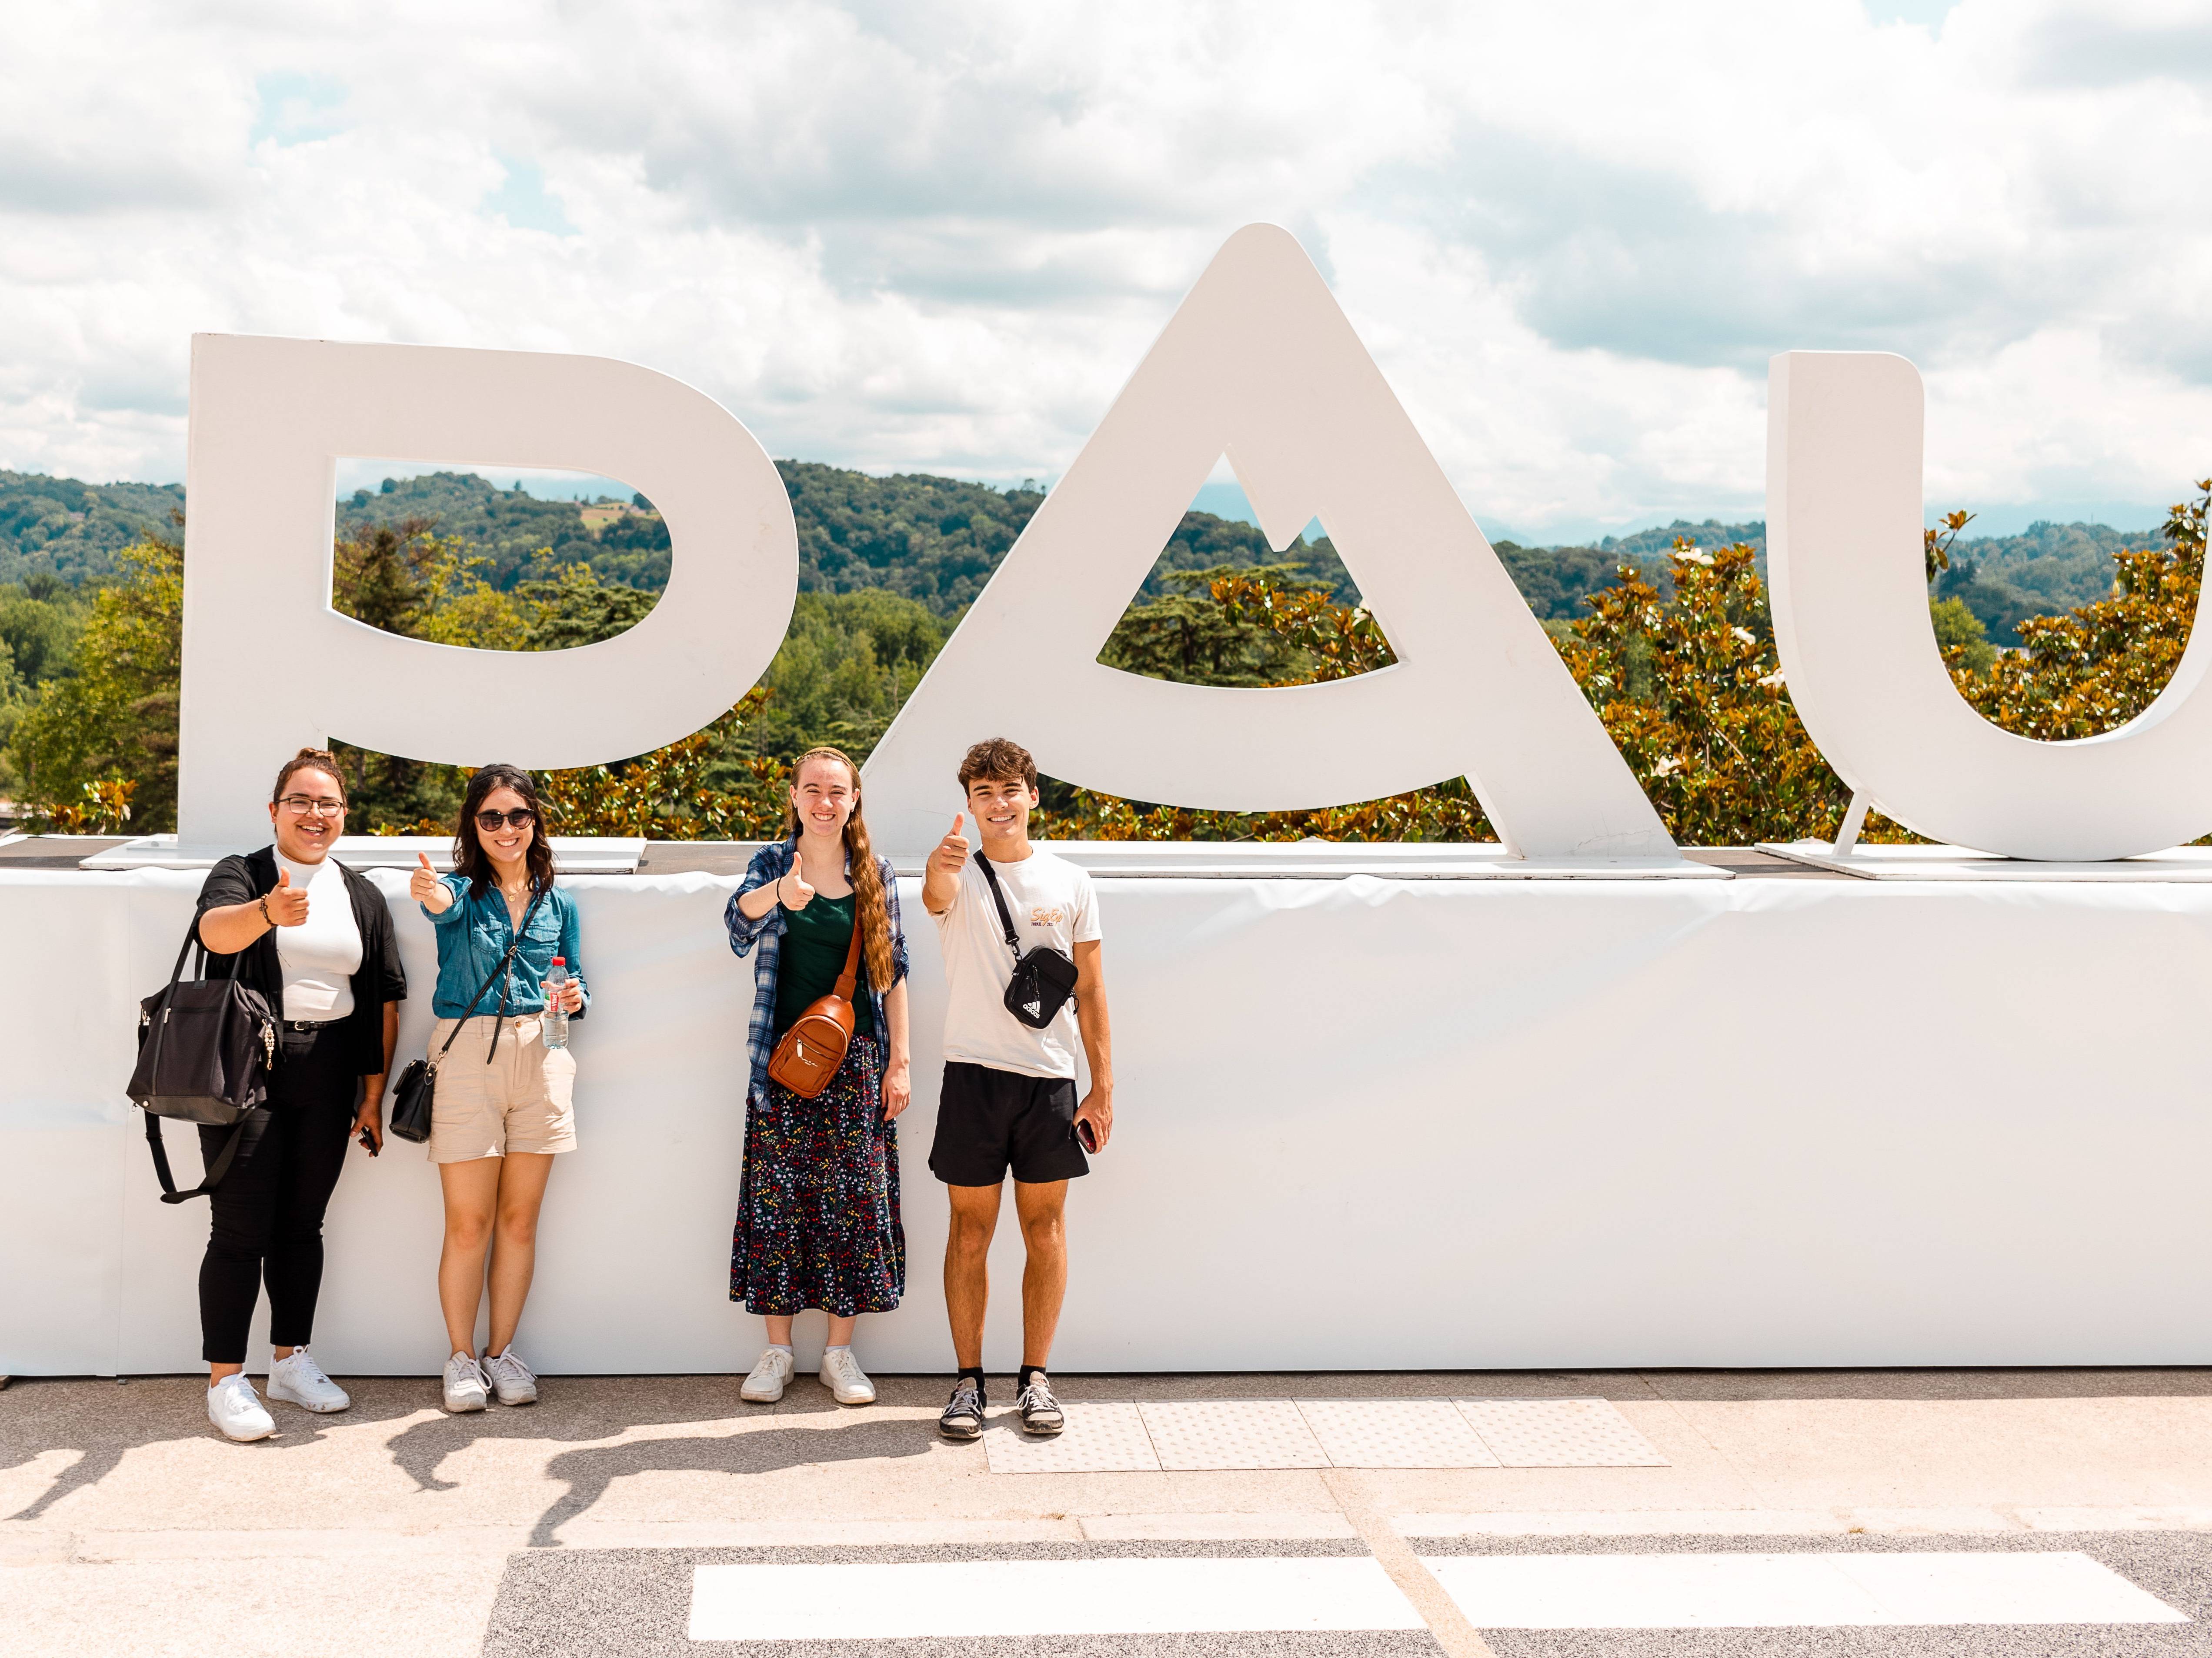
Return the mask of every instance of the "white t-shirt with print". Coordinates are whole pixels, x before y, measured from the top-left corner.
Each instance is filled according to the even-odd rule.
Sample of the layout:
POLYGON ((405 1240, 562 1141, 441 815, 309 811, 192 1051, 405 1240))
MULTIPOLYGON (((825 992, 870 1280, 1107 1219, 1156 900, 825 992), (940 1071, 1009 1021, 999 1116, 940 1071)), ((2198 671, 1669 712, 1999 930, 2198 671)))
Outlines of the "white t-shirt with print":
MULTIPOLYGON (((1025 1076, 1073 1078, 1080 1037, 1072 999, 1046 1028, 1036 1030, 1014 1018, 1003 1004, 1015 961, 986 879, 972 854, 960 872, 954 899, 937 920, 950 991, 943 1046, 944 1056, 1025 1076)), ((1049 944, 1073 959, 1074 944, 1102 938, 1093 884, 1087 871, 1034 846, 1030 858, 1016 863, 993 863, 1024 951, 1049 944)))

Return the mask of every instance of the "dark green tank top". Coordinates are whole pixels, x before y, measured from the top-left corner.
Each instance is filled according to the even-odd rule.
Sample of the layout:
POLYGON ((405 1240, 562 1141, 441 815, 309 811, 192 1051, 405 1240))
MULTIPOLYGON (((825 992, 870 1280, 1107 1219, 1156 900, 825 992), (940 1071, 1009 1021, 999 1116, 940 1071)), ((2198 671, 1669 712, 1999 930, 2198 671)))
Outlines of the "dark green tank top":
MULTIPOLYGON (((834 991, 852 939, 857 895, 849 894, 836 900, 817 895, 803 909, 787 913, 779 959, 775 1031, 780 1038, 797 1020, 811 1003, 834 991)), ((854 995, 854 1035, 873 1035, 873 1020, 864 947, 856 971, 854 995)))

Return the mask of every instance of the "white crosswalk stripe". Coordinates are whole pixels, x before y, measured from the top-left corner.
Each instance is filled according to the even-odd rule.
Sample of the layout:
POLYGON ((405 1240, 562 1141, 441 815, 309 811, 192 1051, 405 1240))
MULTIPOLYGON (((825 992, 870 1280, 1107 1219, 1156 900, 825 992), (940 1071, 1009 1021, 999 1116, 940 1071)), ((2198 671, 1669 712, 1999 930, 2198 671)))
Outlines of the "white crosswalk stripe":
POLYGON ((2085 1554, 2075 1552, 1676 1553, 1456 1556, 1423 1559, 1471 1623, 1485 1629, 1559 1630, 2015 1625, 2130 1625, 2187 1623, 2189 1619, 2085 1554))
POLYGON ((902 1564, 715 1564, 696 1567, 689 1631, 691 1640, 785 1641, 1280 1631, 1412 1631, 1425 1627, 1416 1612, 1372 1558, 1206 1558, 959 1561, 902 1564))

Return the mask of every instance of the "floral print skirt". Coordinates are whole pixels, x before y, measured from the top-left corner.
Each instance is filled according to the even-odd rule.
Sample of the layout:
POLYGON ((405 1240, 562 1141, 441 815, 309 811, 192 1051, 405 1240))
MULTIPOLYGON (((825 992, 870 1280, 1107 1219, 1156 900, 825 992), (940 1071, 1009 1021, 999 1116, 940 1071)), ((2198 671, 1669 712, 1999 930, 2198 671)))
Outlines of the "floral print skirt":
POLYGON ((874 1038, 855 1035, 842 1066, 821 1094, 810 1100, 769 1080, 748 1110, 738 1215, 733 1230, 730 1296, 756 1315, 785 1316, 818 1308, 836 1317, 892 1310, 902 1297, 906 1272, 896 1127, 882 1121, 883 1048, 874 1038))

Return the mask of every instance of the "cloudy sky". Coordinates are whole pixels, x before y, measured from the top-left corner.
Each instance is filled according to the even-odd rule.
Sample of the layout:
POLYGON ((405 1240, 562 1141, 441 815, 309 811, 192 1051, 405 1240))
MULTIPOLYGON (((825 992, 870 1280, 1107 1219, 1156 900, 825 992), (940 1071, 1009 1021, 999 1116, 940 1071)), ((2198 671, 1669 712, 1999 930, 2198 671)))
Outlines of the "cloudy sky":
POLYGON ((1063 470, 1210 253, 1240 223, 1279 222, 1302 239, 1484 527, 1540 540, 1762 509, 1765 359, 1789 347, 1882 348, 1910 355, 1930 386, 1929 507, 1972 507, 1991 529, 2085 515, 2138 528, 2212 465, 2212 235, 2200 206, 2212 73, 2212 7, 2137 0, 1711 0, 1711 3, 1056 4, 1038 0, 665 5, 196 3, 14 6, 0 66, 0 466, 104 479, 183 477, 188 335, 206 330, 610 354, 675 374, 724 402, 778 455, 1012 482, 1063 470))

